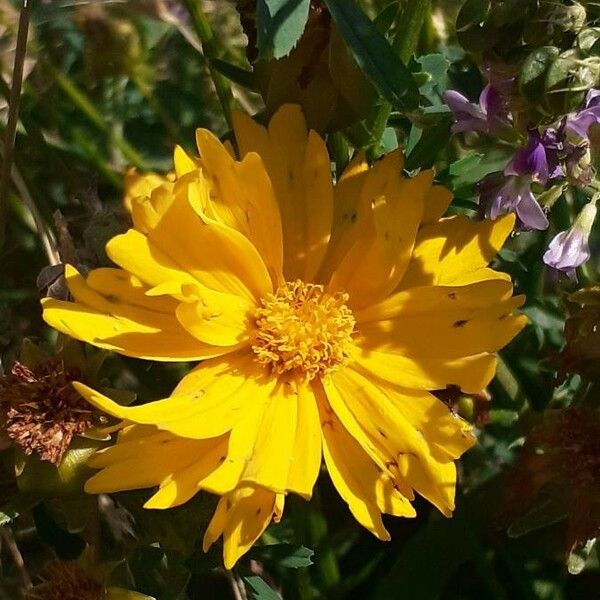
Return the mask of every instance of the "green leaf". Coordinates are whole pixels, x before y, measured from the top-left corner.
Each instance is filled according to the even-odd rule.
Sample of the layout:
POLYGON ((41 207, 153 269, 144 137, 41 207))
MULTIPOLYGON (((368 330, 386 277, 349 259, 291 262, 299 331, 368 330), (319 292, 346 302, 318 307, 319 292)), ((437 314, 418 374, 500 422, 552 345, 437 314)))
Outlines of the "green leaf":
POLYGON ((281 600, 281 598, 260 576, 252 576, 243 578, 252 589, 254 600, 281 600))
POLYGON ((393 50, 390 45, 371 20, 352 2, 348 0, 324 0, 342 36, 352 51, 359 65, 385 98, 394 107, 400 110, 413 110, 419 106, 419 90, 410 72, 393 50))
POLYGON ((536 502, 532 508, 524 515, 513 522, 508 529, 507 534, 512 538, 517 538, 525 535, 533 531, 549 526, 566 518, 567 514, 565 508, 556 503, 552 498, 546 497, 536 502))
POLYGON ((251 556, 254 556, 262 562, 270 562, 284 568, 291 568, 293 569, 307 567, 313 564, 314 551, 302 545, 297 546, 287 543, 278 543, 255 547, 251 552, 251 556))
POLYGON ((258 87, 255 78, 254 72, 222 60, 218 59, 211 59, 211 65, 220 73, 226 77, 231 81, 253 91, 258 91, 258 87))
POLYGON ((277 59, 287 56, 295 46, 302 35, 308 20, 310 5, 310 0, 258 0, 256 11, 257 43, 258 54, 259 58, 273 58, 277 59))
POLYGON ((434 104, 439 104, 441 100, 441 94, 447 87, 446 83, 448 70, 450 66, 449 60, 443 54, 430 54, 419 57, 417 60, 421 67, 422 73, 427 74, 427 79, 420 87, 420 93, 434 104))
POLYGON ((429 128, 424 130, 420 138, 416 143, 407 158, 406 163, 406 168, 410 170, 417 168, 427 168, 432 166, 440 152, 445 148, 450 136, 450 131, 451 123, 450 119, 443 119, 441 122, 429 128))

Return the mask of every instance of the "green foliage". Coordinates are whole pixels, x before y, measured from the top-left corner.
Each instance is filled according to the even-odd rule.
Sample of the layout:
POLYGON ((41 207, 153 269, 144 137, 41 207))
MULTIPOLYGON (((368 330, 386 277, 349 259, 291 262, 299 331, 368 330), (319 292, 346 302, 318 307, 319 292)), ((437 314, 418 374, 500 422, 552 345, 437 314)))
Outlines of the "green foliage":
POLYGON ((305 28, 308 19, 310 4, 310 0, 258 0, 256 11, 257 45, 259 58, 273 58, 278 59, 288 55, 298 42, 305 28))
POLYGON ((418 107, 418 88, 410 73, 372 21, 352 2, 344 0, 324 0, 342 36, 351 49, 359 65, 377 87, 385 99, 393 106, 406 111, 418 107))

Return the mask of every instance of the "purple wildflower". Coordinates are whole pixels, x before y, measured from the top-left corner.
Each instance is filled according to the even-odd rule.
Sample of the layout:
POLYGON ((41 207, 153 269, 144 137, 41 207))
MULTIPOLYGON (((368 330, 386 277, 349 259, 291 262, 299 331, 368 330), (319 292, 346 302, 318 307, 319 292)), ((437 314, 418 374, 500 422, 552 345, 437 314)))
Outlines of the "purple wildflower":
POLYGON ((592 89, 587 92, 584 107, 578 112, 567 116, 565 124, 565 129, 567 133, 581 140, 588 141, 588 131, 591 125, 595 123, 600 123, 600 90, 592 89))
POLYGON ((444 100, 452 112, 455 120, 452 129, 453 133, 473 132, 477 131, 489 134, 493 133, 500 127, 507 125, 509 117, 504 112, 504 104, 502 98, 496 89, 488 84, 481 93, 478 104, 471 103, 466 97, 454 90, 449 90, 444 93, 444 100))
POLYGON ((585 263, 590 257, 589 238, 597 210, 595 202, 590 202, 581 211, 571 228, 556 235, 550 243, 543 257, 544 263, 549 266, 566 274, 570 278, 576 281, 576 274, 575 269, 585 263))
POLYGON ((534 133, 530 137, 528 145, 517 152, 502 173, 494 173, 488 176, 480 183, 479 190, 481 203, 484 208, 486 217, 494 219, 503 214, 513 212, 517 214, 520 224, 523 228, 542 230, 548 228, 548 220, 536 199, 531 189, 532 183, 546 184, 552 176, 556 176, 556 168, 550 166, 544 145, 538 134, 534 133))

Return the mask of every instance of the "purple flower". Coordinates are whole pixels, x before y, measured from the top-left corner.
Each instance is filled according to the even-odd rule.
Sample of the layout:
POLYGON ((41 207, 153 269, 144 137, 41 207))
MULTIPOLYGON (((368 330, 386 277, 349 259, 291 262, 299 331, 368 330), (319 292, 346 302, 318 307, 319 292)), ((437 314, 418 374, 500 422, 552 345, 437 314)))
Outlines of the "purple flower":
POLYGON ((543 257, 544 263, 549 266, 566 274, 570 278, 576 281, 576 274, 575 269, 587 261, 590 257, 589 238, 597 210, 595 202, 590 202, 581 211, 571 228, 556 235, 550 243, 543 257))
POLYGON ((502 126, 507 126, 509 116, 504 113, 504 106, 501 96, 493 86, 487 85, 481 93, 478 104, 471 103, 467 98, 458 92, 453 90, 446 91, 443 96, 445 102, 452 111, 455 121, 451 129, 453 133, 473 132, 477 131, 490 134, 502 126))
POLYGON ((584 106, 579 112, 568 115, 566 119, 565 126, 566 132, 582 140, 588 140, 588 131, 590 126, 595 123, 600 123, 600 90, 594 89, 590 89, 587 94, 584 106))
POLYGON ((526 176, 509 175, 507 176, 502 173, 494 173, 489 175, 480 183, 479 190, 481 202, 485 212, 485 216, 493 220, 504 214, 513 212, 517 214, 521 227, 528 229, 535 229, 542 230, 548 228, 548 222, 547 218, 531 190, 531 178, 526 176))
POLYGON ((502 173, 494 173, 486 177, 479 185, 480 200, 487 218, 496 219, 500 215, 513 212, 517 214, 521 227, 528 229, 535 229, 542 230, 548 228, 548 221, 546 216, 537 201, 531 189, 533 183, 545 185, 552 176, 556 176, 558 166, 551 166, 548 160, 546 149, 538 133, 532 132, 526 147, 521 149, 515 154, 502 173))

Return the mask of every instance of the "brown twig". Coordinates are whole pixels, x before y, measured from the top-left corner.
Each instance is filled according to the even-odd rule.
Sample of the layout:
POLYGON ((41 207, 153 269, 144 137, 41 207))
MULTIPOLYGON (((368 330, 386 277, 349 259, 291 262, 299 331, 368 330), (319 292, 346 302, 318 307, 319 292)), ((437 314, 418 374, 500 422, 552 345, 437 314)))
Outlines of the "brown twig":
POLYGON ((20 12, 12 79, 8 105, 9 110, 4 142, 4 153, 0 175, 0 245, 4 242, 4 231, 5 231, 9 189, 12 171, 14 146, 16 137, 16 130, 18 119, 19 107, 28 34, 31 11, 31 0, 23 0, 22 8, 20 12))
POLYGON ((6 525, 0 527, 0 537, 4 546, 6 547, 11 556, 16 567, 19 572, 25 589, 28 590, 32 588, 32 582, 27 570, 26 566, 13 534, 12 529, 6 525))

